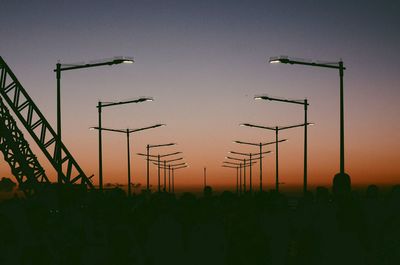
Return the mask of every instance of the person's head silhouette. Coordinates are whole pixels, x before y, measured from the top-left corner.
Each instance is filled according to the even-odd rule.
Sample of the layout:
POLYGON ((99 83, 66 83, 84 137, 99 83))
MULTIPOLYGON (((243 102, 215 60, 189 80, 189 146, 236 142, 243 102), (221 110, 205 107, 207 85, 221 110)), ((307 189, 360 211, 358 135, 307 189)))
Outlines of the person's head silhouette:
POLYGON ((212 187, 210 186, 205 186, 203 192, 204 197, 211 197, 212 195, 212 187))
POLYGON ((333 181, 332 191, 335 198, 343 198, 350 194, 351 190, 351 182, 350 177, 348 174, 344 173, 338 173, 334 176, 333 181))

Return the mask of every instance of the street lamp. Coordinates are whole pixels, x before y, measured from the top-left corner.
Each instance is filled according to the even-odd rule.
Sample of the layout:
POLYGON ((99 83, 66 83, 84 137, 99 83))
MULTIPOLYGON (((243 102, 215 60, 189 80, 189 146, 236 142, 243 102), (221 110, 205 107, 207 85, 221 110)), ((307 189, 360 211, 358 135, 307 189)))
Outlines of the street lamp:
POLYGON ((303 105, 304 109, 304 124, 306 124, 306 126, 304 126, 304 165, 303 170, 304 168, 303 175, 303 193, 305 194, 307 191, 307 179, 308 181, 307 174, 307 141, 308 137, 307 132, 307 123, 308 125, 307 118, 307 112, 308 106, 309 104, 307 99, 301 100, 294 100, 284 99, 266 96, 257 96, 253 99, 258 99, 288 103, 300 105, 303 105))
MULTIPOLYGON (((247 192, 246 179, 246 167, 250 167, 257 162, 254 161, 250 162, 249 163, 248 159, 244 158, 244 159, 233 157, 227 156, 224 158, 233 160, 238 161, 240 161, 242 165, 243 169, 243 190, 245 194, 247 192)), ((227 161, 226 163, 228 163, 227 161)))
MULTIPOLYGON (((276 143, 275 141, 271 142, 263 143, 262 142, 258 143, 254 143, 239 141, 234 141, 234 143, 243 144, 247 145, 258 146, 259 148, 259 152, 260 158, 262 155, 262 147, 266 145, 268 145, 276 143)), ((260 192, 262 192, 263 186, 262 182, 263 184, 262 169, 263 169, 262 164, 262 159, 260 159, 260 192)), ((278 143, 281 142, 288 140, 286 139, 282 139, 284 140, 279 140, 278 143)))
POLYGON ((146 146, 147 152, 147 182, 147 186, 146 187, 148 193, 149 191, 149 161, 150 163, 149 155, 150 157, 149 150, 152 148, 162 147, 176 145, 176 143, 168 143, 166 144, 161 144, 153 145, 147 144, 147 148, 146 146))
MULTIPOLYGON (((244 126, 258 128, 270 130, 275 131, 276 141, 275 145, 276 153, 276 181, 275 185, 276 191, 279 191, 279 171, 278 148, 279 139, 278 138, 278 133, 280 130, 284 130, 299 127, 306 125, 304 124, 300 124, 291 126, 277 127, 279 126, 271 127, 263 126, 250 124, 248 123, 243 123, 245 124, 240 124, 240 126, 244 126)), ((307 123, 307 125, 314 125, 311 123, 307 123)))
POLYGON ((99 135, 98 133, 99 140, 98 138, 99 152, 99 189, 102 190, 103 188, 103 171, 102 150, 102 118, 101 114, 102 112, 102 108, 120 105, 135 103, 139 103, 149 101, 153 101, 153 98, 146 97, 142 97, 142 98, 117 102, 101 102, 99 101, 97 106, 98 110, 98 129, 99 135))
MULTIPOLYGON (((240 159, 233 158, 229 157, 225 157, 225 158, 234 160, 238 161, 242 161, 241 162, 241 163, 227 161, 223 161, 223 163, 227 164, 228 166, 233 165, 239 167, 239 194, 243 194, 242 193, 242 167, 244 172, 243 175, 245 180, 245 168, 251 165, 251 164, 247 162, 246 164, 242 163, 245 159, 244 160, 240 159)), ((252 162, 253 165, 256 162, 252 162)), ((246 182, 244 181, 243 181, 244 184, 246 182)))
POLYGON ((206 167, 204 167, 203 172, 203 176, 204 188, 208 187, 207 186, 207 178, 206 167))
POLYGON ((249 183, 250 189, 250 194, 252 191, 252 186, 253 188, 252 181, 252 160, 255 159, 259 159, 260 161, 260 166, 262 162, 261 163, 263 156, 262 158, 262 154, 266 154, 271 152, 272 151, 268 151, 260 153, 245 153, 233 151, 229 151, 229 153, 238 155, 242 155, 247 156, 249 157, 250 169, 250 179, 249 183), (259 155, 259 157, 254 157, 254 155, 259 155))
POLYGON ((344 153, 344 101, 343 80, 344 70, 346 70, 343 64, 343 61, 341 60, 337 62, 322 62, 304 61, 296 59, 291 59, 285 56, 279 57, 271 57, 269 60, 270 63, 296 64, 310 66, 328 68, 337 69, 339 70, 340 86, 340 174, 345 174, 344 162, 345 164, 344 153))
POLYGON ((128 196, 131 196, 131 179, 130 160, 130 134, 133 133, 149 129, 156 128, 161 126, 165 126, 165 124, 156 124, 156 125, 145 127, 137 129, 127 129, 123 130, 115 129, 104 128, 96 127, 91 127, 90 129, 102 130, 107 131, 121 133, 125 133, 127 138, 127 149, 128 169, 128 196))
MULTIPOLYGON (((163 164, 158 160, 150 159, 151 162, 153 162, 153 164, 157 166, 158 170, 158 192, 162 191, 161 190, 160 181, 160 169, 161 169, 163 164)), ((168 160, 164 160, 164 164, 181 160, 184 158, 182 157, 178 158, 168 160)), ((164 169, 164 188, 165 186, 165 167, 164 169)))
MULTIPOLYGON (((168 164, 168 167, 164 167, 165 170, 167 168, 169 173, 168 176, 169 176, 168 183, 168 192, 171 192, 171 185, 172 187, 172 193, 174 193, 174 173, 175 169, 179 169, 189 167, 187 164, 188 163, 182 162, 184 163, 172 164, 168 164), (172 186, 171 183, 171 175, 172 177, 172 186), (171 173, 172 171, 172 175, 171 173)), ((164 185, 166 185, 165 182, 164 185)))
POLYGON ((62 183, 62 152, 61 148, 62 138, 61 113, 61 72, 65 71, 102 66, 109 65, 109 66, 117 64, 126 63, 132 63, 134 62, 133 58, 116 57, 109 60, 99 62, 73 65, 71 64, 61 64, 59 61, 56 65, 56 69, 52 70, 56 73, 57 87, 57 137, 57 145, 55 150, 58 163, 57 174, 58 172, 58 183, 62 183))
MULTIPOLYGON (((161 155, 160 154, 156 155, 150 155, 148 156, 153 157, 157 158, 157 161, 159 165, 161 165, 161 158, 178 154, 180 154, 183 152, 172 152, 174 153, 170 153, 161 155)), ((160 168, 162 167, 158 166, 158 192, 160 192, 161 191, 160 186, 160 168)), ((164 169, 164 184, 165 186, 166 178, 166 169, 164 169)), ((147 154, 137 153, 139 155, 148 157, 147 156, 147 154)), ((168 161, 164 160, 164 164, 165 163, 168 161)), ((155 160, 150 160, 153 161, 155 160)))

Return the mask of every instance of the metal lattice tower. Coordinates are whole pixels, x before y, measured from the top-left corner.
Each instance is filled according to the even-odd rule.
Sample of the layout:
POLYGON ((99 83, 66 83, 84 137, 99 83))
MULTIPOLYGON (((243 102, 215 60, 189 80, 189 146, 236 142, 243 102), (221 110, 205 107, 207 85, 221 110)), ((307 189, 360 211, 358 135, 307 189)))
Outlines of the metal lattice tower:
POLYGON ((0 94, 10 107, 32 137, 55 169, 57 170, 58 161, 56 155, 57 148, 61 148, 62 155, 61 163, 62 161, 62 184, 80 184, 93 189, 93 184, 80 167, 62 142, 59 147, 56 139, 57 135, 24 88, 20 83, 14 74, 5 62, 1 56, 0 58, 0 94))
POLYGON ((16 178, 20 188, 27 195, 34 193, 39 188, 41 183, 49 183, 49 180, 46 175, 44 170, 30 148, 22 133, 17 126, 15 121, 0 97, 0 149, 3 153, 5 161, 10 165, 12 173, 16 178))

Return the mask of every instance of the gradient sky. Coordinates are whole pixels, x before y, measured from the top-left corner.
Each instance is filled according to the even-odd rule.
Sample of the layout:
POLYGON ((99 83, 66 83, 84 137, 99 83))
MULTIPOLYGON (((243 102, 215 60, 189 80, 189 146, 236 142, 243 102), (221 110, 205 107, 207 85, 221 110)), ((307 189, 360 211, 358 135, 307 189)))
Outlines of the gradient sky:
MULTIPOLYGON (((125 100, 145 96, 152 96, 156 101, 104 109, 103 126, 111 128, 138 128, 161 122, 166 123, 166 127, 131 135, 132 152, 145 152, 145 145, 176 142, 178 146, 159 149, 160 153, 182 151, 190 167, 176 173, 176 186, 202 185, 203 166, 207 167, 209 184, 216 186, 235 184, 235 171, 220 167, 229 150, 250 152, 258 149, 234 144, 232 140, 255 141, 274 141, 274 133, 258 129, 238 127, 239 123, 246 122, 269 126, 298 124, 303 121, 302 107, 253 100, 253 96, 259 94, 300 99, 307 97, 310 103, 309 120, 317 124, 309 129, 309 185, 329 184, 339 168, 339 76, 336 70, 298 66, 267 64, 269 56, 286 55, 301 58, 331 61, 343 60, 347 69, 344 76, 345 96, 345 117, 346 169, 355 184, 391 184, 400 182, 400 120, 400 66, 400 35, 398 31, 400 7, 399 1, 214 1, 209 0, 195 1, 140 0, 135 1, 2 1, 0 5, 0 54, 6 61, 55 129, 56 94, 54 68, 58 59, 63 63, 83 62, 116 56, 133 56, 136 64, 65 72, 62 76, 62 96, 63 140, 87 175, 98 174, 98 155, 97 132, 88 130, 90 126, 97 126, 97 101, 125 100)), ((281 136, 290 139, 280 147, 280 178, 287 186, 301 184, 303 161, 303 129, 296 130, 282 132, 281 136)), ((104 183, 126 183, 126 140, 124 136, 104 132, 104 183)), ((135 154, 132 158, 133 183, 145 183, 145 160, 135 154)), ((274 155, 268 155, 264 161, 266 185, 272 187, 274 179, 274 155)), ((31 138, 24 133, 53 181, 55 174, 31 138)), ((9 167, 0 155, 0 176, 10 176, 9 167)), ((151 172, 153 185, 156 180, 156 167, 151 172)))

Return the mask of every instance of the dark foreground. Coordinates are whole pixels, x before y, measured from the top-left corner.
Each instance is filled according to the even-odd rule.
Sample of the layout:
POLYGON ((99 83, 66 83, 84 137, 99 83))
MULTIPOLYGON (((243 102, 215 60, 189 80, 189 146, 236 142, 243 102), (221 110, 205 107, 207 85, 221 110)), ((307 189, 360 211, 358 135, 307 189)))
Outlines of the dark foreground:
POLYGON ((27 199, 13 199, 0 203, 0 264, 68 264, 81 265, 170 264, 311 264, 400 264, 400 186, 394 186, 391 192, 382 195, 375 186, 370 186, 365 192, 357 194, 353 192, 331 192, 324 188, 319 188, 293 204, 284 195, 272 192, 238 196, 228 191, 214 197, 209 190, 200 199, 189 193, 185 193, 178 198, 171 194, 164 193, 139 195, 128 198, 118 189, 103 194, 93 193, 72 194, 68 193, 51 193, 27 199))

